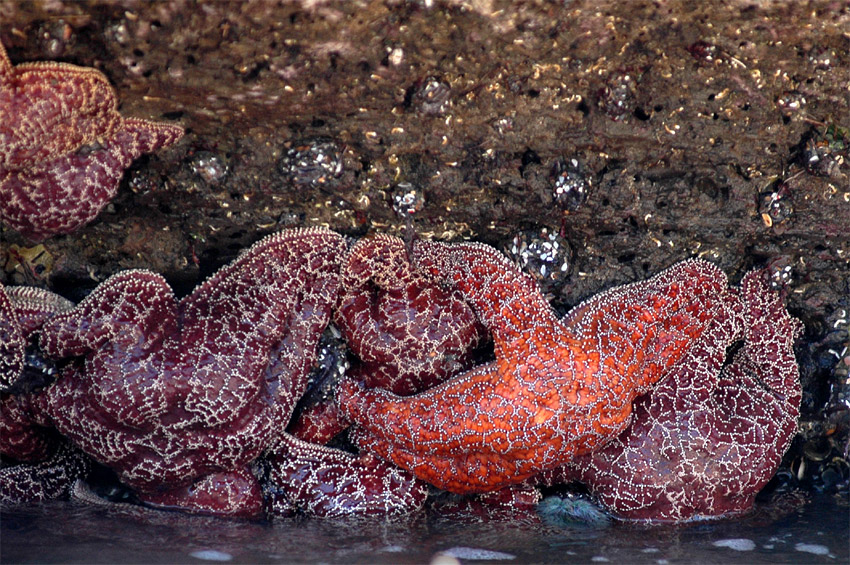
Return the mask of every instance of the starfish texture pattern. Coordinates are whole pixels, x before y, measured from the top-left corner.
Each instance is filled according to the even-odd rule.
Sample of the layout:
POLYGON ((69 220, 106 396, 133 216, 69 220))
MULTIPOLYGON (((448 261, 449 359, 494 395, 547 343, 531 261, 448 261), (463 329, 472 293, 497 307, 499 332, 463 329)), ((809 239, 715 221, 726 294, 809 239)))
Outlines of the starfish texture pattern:
POLYGON ((8 390, 18 379, 23 371, 26 342, 23 330, 13 304, 2 284, 0 284, 0 391, 8 390))
MULTIPOLYGON (((67 444, 54 430, 38 425, 32 401, 33 392, 19 390, 28 385, 26 371, 28 365, 27 346, 43 323, 52 316, 73 308, 73 303, 49 291, 31 287, 5 287, 0 283, 0 381, 2 385, 0 392, 0 455, 14 461, 0 466, 0 506, 51 499, 67 495, 74 483, 89 470, 88 458, 67 444)), ((34 384, 42 385, 40 379, 34 384)))
MULTIPOLYGON (((486 332, 471 307, 457 290, 444 288, 430 273, 418 270, 411 263, 406 244, 399 238, 384 233, 358 240, 349 251, 341 276, 341 296, 333 318, 347 344, 356 357, 350 376, 368 387, 380 387, 400 395, 410 395, 431 387, 469 368, 473 360, 473 354, 486 339, 486 332)), ((330 398, 305 411, 290 431, 300 438, 316 443, 325 443, 348 425, 339 412, 334 399, 330 398)))
POLYGON ((335 518, 350 516, 402 516, 423 508, 428 492, 427 485, 409 473, 368 453, 356 455, 337 449, 305 442, 285 434, 263 465, 265 470, 263 486, 270 509, 276 516, 307 515, 335 518))
POLYGON ((55 450, 43 460, 36 463, 23 463, 0 467, 0 507, 41 501, 64 497, 69 495, 75 483, 89 472, 90 462, 86 456, 73 446, 64 442, 56 446, 55 450))
MULTIPOLYGON (((743 278, 739 295, 726 313, 716 318, 711 328, 653 391, 636 401, 633 423, 620 436, 597 451, 579 456, 564 467, 541 476, 545 483, 580 481, 588 485, 606 509, 625 519, 677 522, 740 513, 751 509, 756 495, 772 477, 795 432, 801 396, 798 370, 792 346, 801 329, 799 321, 790 317, 783 306, 781 293, 770 290, 762 271, 753 271, 743 278), (742 345, 726 363, 727 349, 742 341, 742 345)), ((585 311, 569 314, 566 323, 578 329, 592 321, 592 316, 585 311)))
POLYGON ((436 486, 457 493, 486 492, 515 483, 565 463, 613 438, 630 423, 633 399, 649 390, 669 368, 681 359, 710 326, 719 310, 726 307, 726 277, 718 268, 704 261, 687 260, 643 282, 616 288, 591 301, 592 321, 578 332, 559 322, 534 282, 496 250, 485 245, 420 242, 414 246, 413 262, 458 288, 493 335, 496 361, 476 368, 417 395, 403 398, 382 389, 368 389, 348 379, 341 383, 339 401, 347 416, 360 426, 354 436, 359 446, 390 460, 436 486))
MULTIPOLYGON (((178 302, 163 277, 143 270, 128 271, 112 276, 71 311, 53 317, 42 327, 40 345, 49 356, 81 358, 38 398, 40 410, 59 431, 92 457, 117 471, 122 480, 153 501, 170 489, 182 489, 206 474, 239 472, 276 441, 289 419, 297 399, 303 394, 319 337, 327 324, 337 295, 339 263, 345 248, 343 237, 323 229, 290 230, 263 239, 178 302)), ((238 512, 225 497, 221 508, 238 512)), ((168 506, 179 505, 174 495, 168 506)), ((257 502, 248 500, 246 506, 255 507, 257 502)))
POLYGON ((133 118, 124 118, 119 114, 116 93, 104 75, 95 69, 55 62, 40 62, 12 65, 4 48, 0 43, 0 147, 0 220, 31 239, 40 240, 52 235, 70 233, 93 219, 115 194, 124 171, 140 155, 174 143, 182 137, 183 129, 179 126, 133 118))
POLYGON ((49 291, 32 287, 6 287, 0 285, 0 357, 0 454, 24 462, 35 462, 46 458, 55 451, 57 437, 35 422, 31 400, 32 395, 16 389, 24 388, 27 346, 45 321, 55 315, 69 310, 73 307, 73 303, 49 291))

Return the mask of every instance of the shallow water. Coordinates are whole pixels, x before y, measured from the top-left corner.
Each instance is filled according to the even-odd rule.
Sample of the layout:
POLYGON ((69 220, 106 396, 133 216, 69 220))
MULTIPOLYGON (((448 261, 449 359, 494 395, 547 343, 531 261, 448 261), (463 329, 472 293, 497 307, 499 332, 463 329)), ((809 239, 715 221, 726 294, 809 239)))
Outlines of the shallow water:
POLYGON ((463 563, 539 562, 718 563, 849 563, 850 511, 832 497, 822 496, 778 519, 762 512, 746 518, 680 526, 639 527, 620 523, 607 527, 580 526, 559 528, 511 523, 465 524, 450 520, 424 517, 390 523, 345 523, 316 520, 292 521, 280 520, 272 524, 199 517, 152 511, 123 505, 95 506, 74 502, 57 502, 5 510, 0 515, 0 560, 4 563, 172 563, 176 562, 283 563, 429 563, 439 551, 454 554, 463 563))

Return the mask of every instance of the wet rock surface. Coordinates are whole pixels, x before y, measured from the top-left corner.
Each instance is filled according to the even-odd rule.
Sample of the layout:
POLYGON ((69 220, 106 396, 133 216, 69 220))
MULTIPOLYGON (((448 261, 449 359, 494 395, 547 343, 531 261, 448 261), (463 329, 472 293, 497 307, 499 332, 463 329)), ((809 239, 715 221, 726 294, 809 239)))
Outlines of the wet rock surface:
MULTIPOLYGON (((737 2, 695 8, 687 2, 573 2, 566 5, 490 1, 347 3, 157 3, 99 2, 4 3, 0 8, 0 37, 13 62, 57 60, 100 69, 117 89, 122 115, 180 123, 187 131, 180 143, 137 160, 124 177, 117 197, 90 225, 70 235, 51 238, 39 246, 0 226, 0 282, 42 286, 77 300, 110 275, 127 268, 147 268, 162 273, 181 294, 263 236, 290 226, 324 226, 354 237, 377 231, 403 235, 410 224, 421 238, 482 241, 502 249, 541 249, 556 239, 567 255, 556 262, 557 277, 542 275, 549 300, 561 311, 608 287, 645 278, 686 257, 699 256, 718 264, 736 282, 749 268, 769 264, 776 268, 776 284, 787 286, 789 311, 805 323, 806 333, 797 348, 804 388, 802 423, 777 482, 823 490, 846 489, 850 395, 850 103, 848 99, 850 7, 839 2, 737 2), (416 187, 415 205, 398 212, 399 187, 416 187)), ((514 259, 540 265, 547 257, 514 259)))

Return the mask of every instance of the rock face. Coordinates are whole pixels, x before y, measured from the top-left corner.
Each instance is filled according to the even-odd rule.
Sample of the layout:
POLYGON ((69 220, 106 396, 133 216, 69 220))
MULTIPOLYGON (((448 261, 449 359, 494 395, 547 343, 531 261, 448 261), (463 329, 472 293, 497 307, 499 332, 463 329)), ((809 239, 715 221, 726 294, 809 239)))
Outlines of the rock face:
POLYGON ((383 4, 247 3, 237 10, 227 3, 209 3, 201 10, 178 4, 121 5, 97 1, 50 4, 12 3, 1 8, 0 37, 8 52, 7 70, 34 61, 58 61, 101 71, 121 102, 121 115, 181 123, 187 132, 183 142, 140 159, 126 171, 117 194, 93 222, 68 236, 51 237, 37 248, 6 224, 0 228, 0 283, 40 285, 79 301, 88 290, 124 268, 148 269, 163 274, 180 296, 263 236, 286 227, 325 225, 345 235, 360 236, 374 230, 400 235, 409 225, 425 239, 475 239, 507 250, 516 235, 543 228, 567 241, 574 251, 567 271, 546 287, 548 299, 562 312, 607 287, 644 278, 688 257, 702 256, 719 265, 736 284, 746 270, 773 260, 775 284, 788 286, 788 310, 807 325, 800 348, 803 434, 789 457, 809 457, 804 482, 818 480, 820 465, 846 453, 848 386, 850 227, 847 222, 848 123, 846 31, 850 17, 827 1, 693 6, 686 2, 597 2, 586 0, 558 13, 519 1, 498 11, 452 2, 429 9, 417 3, 383 4), (414 186, 421 199, 402 216, 393 209, 400 185, 414 186))

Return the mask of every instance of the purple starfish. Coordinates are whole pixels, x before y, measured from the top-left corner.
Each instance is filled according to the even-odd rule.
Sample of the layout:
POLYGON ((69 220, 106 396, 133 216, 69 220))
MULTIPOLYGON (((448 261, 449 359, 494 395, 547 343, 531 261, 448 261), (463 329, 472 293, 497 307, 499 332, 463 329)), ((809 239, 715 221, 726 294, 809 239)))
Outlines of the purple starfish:
POLYGON ((26 341, 15 309, 2 284, 0 284, 0 392, 9 389, 19 378, 23 370, 26 341))
POLYGON ((75 483, 89 472, 90 462, 83 453, 66 443, 60 443, 46 458, 36 463, 25 463, 0 467, 0 506, 16 505, 25 502, 35 502, 64 497, 70 493, 75 483))
POLYGON ((357 455, 320 445, 305 442, 286 434, 263 463, 264 477, 263 486, 271 511, 277 515, 290 516, 299 514, 335 518, 350 516, 401 516, 422 508, 428 493, 427 485, 409 473, 368 453, 357 455))
POLYGON ((125 271, 104 282, 73 310, 50 319, 42 329, 40 345, 48 355, 58 358, 80 356, 57 381, 36 399, 47 420, 85 452, 116 471, 124 482, 136 489, 143 500, 178 508, 225 514, 256 515, 262 508, 261 493, 255 479, 244 497, 235 498, 212 488, 225 480, 235 485, 247 477, 245 468, 280 437, 298 398, 304 393, 319 337, 328 321, 337 296, 339 263, 346 247, 342 236, 326 230, 305 229, 282 232, 260 241, 178 302, 163 277, 147 271, 125 271), (217 480, 204 480, 211 475, 219 475, 217 480), (184 496, 189 485, 193 496, 184 496))
POLYGON ((54 62, 40 62, 12 65, 4 48, 0 43, 0 145, 0 220, 31 239, 40 240, 55 234, 70 233, 93 219, 115 194, 124 171, 137 157, 174 143, 182 137, 183 129, 178 126, 138 119, 125 119, 119 114, 116 93, 102 73, 94 69, 54 62))
POLYGON ((88 458, 62 441, 54 431, 37 424, 32 405, 32 394, 18 390, 14 394, 9 391, 29 387, 24 371, 26 364, 25 356, 27 344, 47 318, 74 307, 72 303, 57 295, 42 289, 27 287, 12 287, 7 289, 0 283, 0 382, 3 388, 0 392, 0 454, 17 462, 0 466, 0 505, 8 505, 60 497, 66 495, 78 478, 82 477, 88 470, 88 458))

